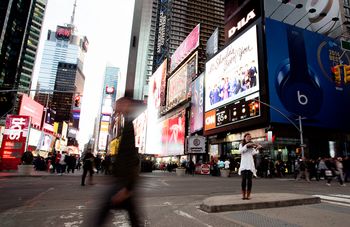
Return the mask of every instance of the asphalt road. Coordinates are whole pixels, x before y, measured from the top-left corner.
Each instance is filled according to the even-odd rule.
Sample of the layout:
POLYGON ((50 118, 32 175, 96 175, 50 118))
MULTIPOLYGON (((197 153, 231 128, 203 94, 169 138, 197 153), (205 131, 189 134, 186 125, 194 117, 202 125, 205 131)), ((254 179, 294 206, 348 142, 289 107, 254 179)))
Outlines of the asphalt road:
MULTIPOLYGON (((306 181, 295 181, 289 178, 260 179, 254 179, 252 198, 258 192, 271 193, 282 192, 312 195, 318 195, 325 200, 320 204, 255 210, 215 213, 206 213, 198 209, 199 206, 204 199, 211 196, 236 194, 240 194, 240 180, 238 176, 227 178, 207 176, 192 176, 178 177, 173 173, 161 172, 141 173, 141 175, 137 192, 138 198, 137 203, 141 210, 145 221, 145 226, 165 227, 176 226, 204 227, 241 226, 350 226, 350 185, 342 187, 334 181, 330 187, 326 185, 324 181, 307 183, 306 181)), ((78 227, 90 223, 100 206, 103 196, 113 179, 100 175, 94 176, 94 185, 80 186, 80 173, 61 176, 54 175, 39 177, 12 177, 0 178, 0 226, 9 227, 51 226, 78 227)), ((124 211, 112 211, 107 226, 129 226, 127 218, 124 211)))

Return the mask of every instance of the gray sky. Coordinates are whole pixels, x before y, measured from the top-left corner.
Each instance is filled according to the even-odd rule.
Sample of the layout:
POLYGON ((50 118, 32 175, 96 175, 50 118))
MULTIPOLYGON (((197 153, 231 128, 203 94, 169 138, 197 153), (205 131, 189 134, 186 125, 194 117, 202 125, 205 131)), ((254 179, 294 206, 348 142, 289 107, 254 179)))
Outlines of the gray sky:
MULTIPOLYGON (((87 36, 89 43, 89 49, 86 55, 84 65, 85 83, 82 108, 81 113, 80 133, 79 140, 81 145, 87 142, 93 132, 94 120, 96 116, 101 95, 102 80, 106 64, 115 66, 120 68, 122 77, 126 75, 129 45, 134 4, 134 0, 77 0, 77 6, 74 23, 77 28, 78 34, 87 36)), ((38 75, 42 56, 42 52, 47 35, 48 29, 55 30, 57 25, 63 25, 70 22, 73 9, 74 0, 48 0, 45 18, 42 31, 37 59, 34 71, 33 85, 36 85, 38 75)))

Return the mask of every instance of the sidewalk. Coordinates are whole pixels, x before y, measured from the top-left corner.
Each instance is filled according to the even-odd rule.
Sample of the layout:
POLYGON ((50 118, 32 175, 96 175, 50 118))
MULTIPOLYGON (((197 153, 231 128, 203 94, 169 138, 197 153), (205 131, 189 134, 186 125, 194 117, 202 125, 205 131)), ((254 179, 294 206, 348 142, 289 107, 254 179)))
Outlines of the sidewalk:
POLYGON ((321 201, 320 197, 317 197, 306 195, 287 193, 255 193, 250 200, 242 200, 240 195, 227 195, 210 197, 204 200, 202 204, 200 205, 200 209, 204 211, 209 213, 231 211, 248 210, 270 208, 281 207, 320 203, 321 201))

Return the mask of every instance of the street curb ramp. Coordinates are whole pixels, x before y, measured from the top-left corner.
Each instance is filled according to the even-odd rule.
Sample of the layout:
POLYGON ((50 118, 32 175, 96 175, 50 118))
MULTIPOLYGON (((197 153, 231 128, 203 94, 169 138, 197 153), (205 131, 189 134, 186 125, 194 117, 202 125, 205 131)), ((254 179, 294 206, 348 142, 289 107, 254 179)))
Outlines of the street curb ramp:
POLYGON ((251 210, 256 209, 260 209, 281 207, 303 205, 320 203, 321 201, 320 197, 288 193, 255 193, 257 194, 252 194, 252 198, 249 200, 242 200, 241 195, 226 195, 210 197, 206 199, 202 203, 199 208, 203 211, 210 213, 232 211, 251 210))

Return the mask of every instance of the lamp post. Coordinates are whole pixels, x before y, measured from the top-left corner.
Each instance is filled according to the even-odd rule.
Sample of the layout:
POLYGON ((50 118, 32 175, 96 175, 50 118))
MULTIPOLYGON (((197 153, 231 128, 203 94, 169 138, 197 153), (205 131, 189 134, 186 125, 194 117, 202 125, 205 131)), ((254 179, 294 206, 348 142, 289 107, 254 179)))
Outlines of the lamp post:
POLYGON ((256 101, 274 110, 280 114, 285 118, 298 130, 300 137, 300 143, 302 158, 304 158, 304 142, 303 137, 302 120, 302 116, 298 115, 299 126, 298 126, 287 116, 281 111, 275 107, 272 106, 260 100, 256 99, 253 99, 256 101))

